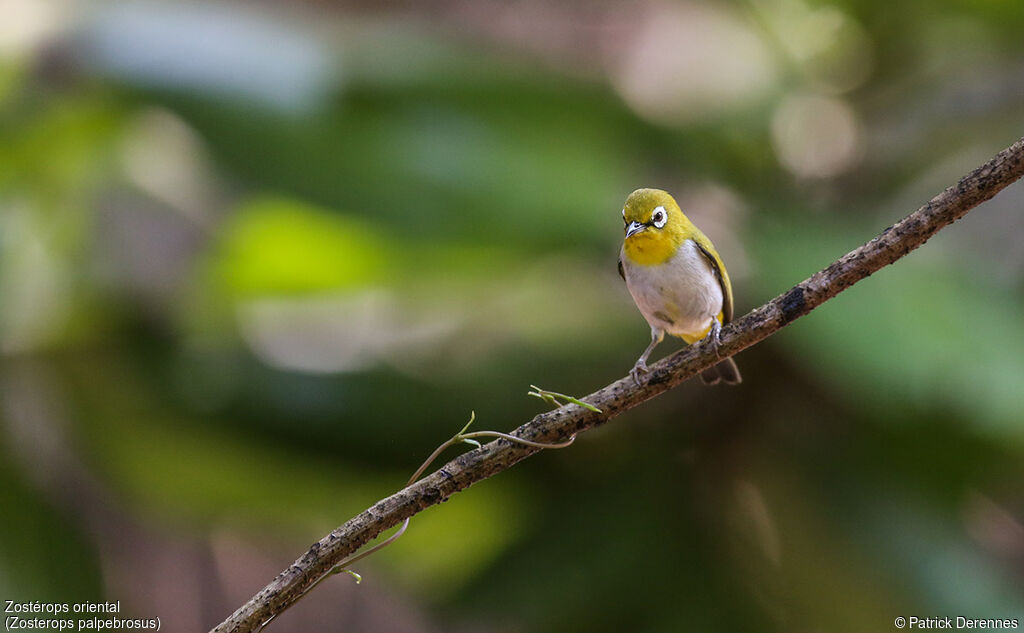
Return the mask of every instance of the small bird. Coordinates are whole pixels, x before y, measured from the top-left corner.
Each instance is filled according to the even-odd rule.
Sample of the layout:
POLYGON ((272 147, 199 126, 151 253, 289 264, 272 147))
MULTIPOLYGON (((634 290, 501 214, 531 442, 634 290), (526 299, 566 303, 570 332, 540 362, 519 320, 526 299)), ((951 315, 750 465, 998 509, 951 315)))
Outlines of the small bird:
MULTIPOLYGON (((625 236, 617 267, 638 308, 651 327, 651 342, 629 372, 639 385, 639 374, 648 372, 647 359, 652 351, 663 339, 666 333, 680 337, 689 345, 710 335, 716 347, 721 326, 729 323, 733 316, 733 295, 727 271, 712 243, 683 213, 671 195, 662 190, 645 188, 636 190, 629 195, 622 210, 625 236)), ((701 376, 705 384, 739 384, 742 379, 735 362, 729 357, 704 371, 701 376)))

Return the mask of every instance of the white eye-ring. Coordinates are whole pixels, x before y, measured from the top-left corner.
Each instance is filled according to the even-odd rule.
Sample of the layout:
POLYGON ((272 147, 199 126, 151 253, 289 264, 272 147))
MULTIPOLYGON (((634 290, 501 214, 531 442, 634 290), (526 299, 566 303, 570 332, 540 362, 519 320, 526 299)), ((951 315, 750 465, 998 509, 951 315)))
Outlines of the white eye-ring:
POLYGON ((667 220, 667 212, 663 206, 659 206, 654 209, 651 217, 652 219, 653 226, 660 229, 664 227, 667 220))

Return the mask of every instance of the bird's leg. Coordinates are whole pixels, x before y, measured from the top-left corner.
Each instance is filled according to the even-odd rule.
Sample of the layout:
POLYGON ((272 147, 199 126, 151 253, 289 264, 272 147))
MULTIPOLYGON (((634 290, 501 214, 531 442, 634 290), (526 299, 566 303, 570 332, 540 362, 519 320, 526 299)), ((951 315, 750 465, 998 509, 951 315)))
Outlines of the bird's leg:
POLYGON ((721 358, 718 351, 721 342, 720 339, 721 325, 717 317, 712 317, 712 322, 709 330, 705 337, 706 339, 710 339, 710 343, 714 352, 715 352, 716 357, 721 358))
POLYGON ((629 373, 633 378, 635 383, 639 386, 640 382, 639 373, 648 373, 648 368, 646 362, 650 354, 653 350, 664 338, 664 331, 652 327, 651 332, 652 341, 641 355, 629 373))

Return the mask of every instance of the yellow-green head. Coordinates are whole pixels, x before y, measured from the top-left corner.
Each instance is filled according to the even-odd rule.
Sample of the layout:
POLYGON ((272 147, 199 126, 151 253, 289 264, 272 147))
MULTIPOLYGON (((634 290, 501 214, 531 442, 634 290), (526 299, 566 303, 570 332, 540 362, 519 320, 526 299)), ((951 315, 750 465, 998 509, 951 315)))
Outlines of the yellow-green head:
POLYGON ((625 255, 633 262, 645 266, 662 264, 669 260, 685 240, 693 237, 698 230, 683 213, 672 196, 663 190, 646 188, 636 190, 628 196, 623 209, 625 240, 624 247, 625 255))

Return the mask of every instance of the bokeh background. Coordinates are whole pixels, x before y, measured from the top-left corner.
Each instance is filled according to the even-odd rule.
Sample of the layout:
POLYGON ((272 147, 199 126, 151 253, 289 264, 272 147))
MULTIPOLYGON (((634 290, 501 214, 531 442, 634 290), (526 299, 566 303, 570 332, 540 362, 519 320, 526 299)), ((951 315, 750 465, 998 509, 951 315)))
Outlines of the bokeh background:
MULTIPOLYGON (((807 0, 568 2, 515 1, 162 3, 1 0, 0 37, 0 598, 45 601, 121 600, 123 616, 161 617, 165 632, 203 631, 215 625, 330 529, 401 486, 420 462, 476 412, 478 429, 510 430, 546 407, 525 394, 530 384, 582 396, 625 374, 648 340, 648 330, 615 272, 623 199, 640 185, 669 189, 720 249, 735 282, 738 315, 773 297, 888 226, 1024 133, 1024 5, 1015 0, 807 0)), ((686 384, 561 450, 543 453, 415 518, 402 540, 355 567, 365 579, 333 578, 268 630, 415 632, 468 631, 887 631, 896 616, 1024 617, 1024 188, 1018 183, 902 260, 737 358, 746 382, 734 390, 686 384)))

